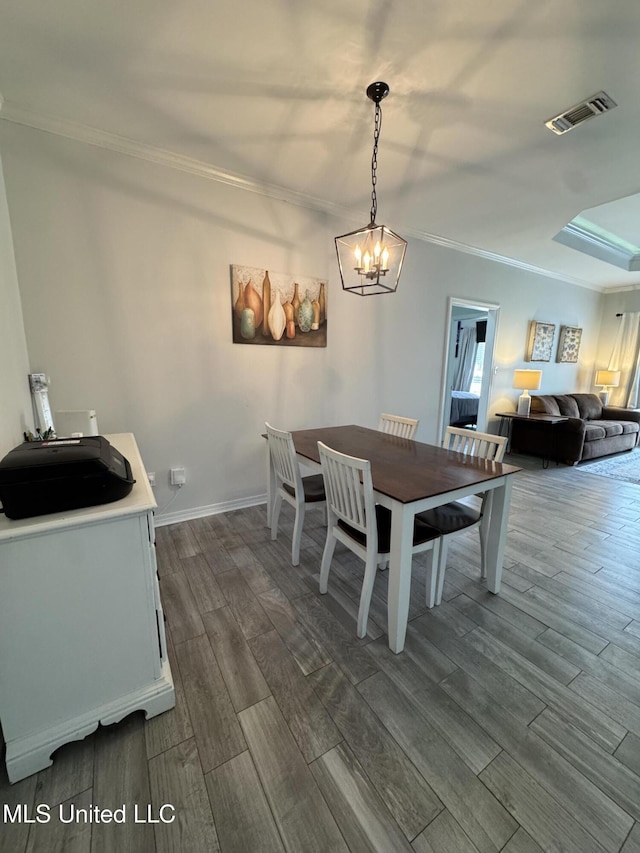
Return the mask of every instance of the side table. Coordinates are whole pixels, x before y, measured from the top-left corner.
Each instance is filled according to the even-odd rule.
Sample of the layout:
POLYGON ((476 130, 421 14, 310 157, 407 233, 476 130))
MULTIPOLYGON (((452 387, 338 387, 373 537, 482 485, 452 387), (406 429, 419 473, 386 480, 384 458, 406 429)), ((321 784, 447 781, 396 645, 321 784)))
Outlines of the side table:
MULTIPOLYGON (((551 426, 558 423, 567 421, 569 417, 563 416, 558 416, 542 413, 531 413, 528 415, 521 415, 516 412, 496 412, 495 416, 500 418, 499 435, 507 435, 507 453, 510 450, 512 425, 514 420, 534 421, 537 423, 546 424, 551 426)), ((544 468, 548 467, 548 458, 543 461, 544 468)))

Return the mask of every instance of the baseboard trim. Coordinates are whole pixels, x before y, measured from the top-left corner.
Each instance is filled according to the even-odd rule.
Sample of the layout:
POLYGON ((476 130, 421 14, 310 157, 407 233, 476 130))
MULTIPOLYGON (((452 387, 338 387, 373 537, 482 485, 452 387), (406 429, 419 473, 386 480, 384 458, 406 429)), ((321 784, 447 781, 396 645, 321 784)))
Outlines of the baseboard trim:
POLYGON ((265 493, 262 494, 220 503, 202 506, 159 515, 155 517, 154 522, 155 526, 159 527, 204 517, 223 513, 235 510, 252 507, 257 505, 266 504, 267 497, 265 493))

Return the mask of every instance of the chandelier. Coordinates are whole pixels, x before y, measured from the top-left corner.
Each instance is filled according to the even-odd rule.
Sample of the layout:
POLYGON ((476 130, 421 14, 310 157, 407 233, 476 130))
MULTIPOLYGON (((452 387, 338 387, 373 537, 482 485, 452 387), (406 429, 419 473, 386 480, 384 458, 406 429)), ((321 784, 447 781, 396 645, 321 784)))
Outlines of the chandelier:
POLYGON ((405 240, 385 226, 376 224, 377 206, 377 157, 382 118, 380 102, 389 94, 389 86, 383 82, 374 82, 366 90, 367 97, 375 103, 374 134, 374 141, 371 165, 371 179, 372 183, 370 221, 367 226, 335 238, 335 242, 342 284, 343 289, 362 296, 393 292, 397 289, 407 244, 405 240))

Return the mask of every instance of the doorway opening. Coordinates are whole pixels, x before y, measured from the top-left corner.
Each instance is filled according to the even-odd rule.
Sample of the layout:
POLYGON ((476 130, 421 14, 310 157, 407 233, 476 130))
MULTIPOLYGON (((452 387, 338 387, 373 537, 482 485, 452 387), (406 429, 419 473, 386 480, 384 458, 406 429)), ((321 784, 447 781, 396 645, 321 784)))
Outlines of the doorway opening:
POLYGON ((445 342, 445 355, 442 382, 440 421, 440 442, 444 437, 445 428, 449 425, 461 426, 486 432, 493 370, 495 341, 500 307, 496 304, 449 297, 445 342))

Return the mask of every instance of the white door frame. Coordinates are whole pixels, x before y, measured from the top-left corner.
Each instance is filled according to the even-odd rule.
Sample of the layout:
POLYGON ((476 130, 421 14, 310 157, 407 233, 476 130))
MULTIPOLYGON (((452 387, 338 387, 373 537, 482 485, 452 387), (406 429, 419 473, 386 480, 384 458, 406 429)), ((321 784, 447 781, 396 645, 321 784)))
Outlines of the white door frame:
POLYGON ((463 307, 486 312, 488 316, 483 371, 482 391, 480 397, 477 424, 478 431, 486 431, 487 427, 490 396, 494 373, 494 356, 500 309, 498 304, 478 300, 449 297, 445 333, 439 421, 440 426, 438 440, 442 442, 445 430, 449 422, 451 399, 451 390, 448 379, 449 375, 449 365, 452 346, 451 333, 453 309, 457 307, 463 307))

